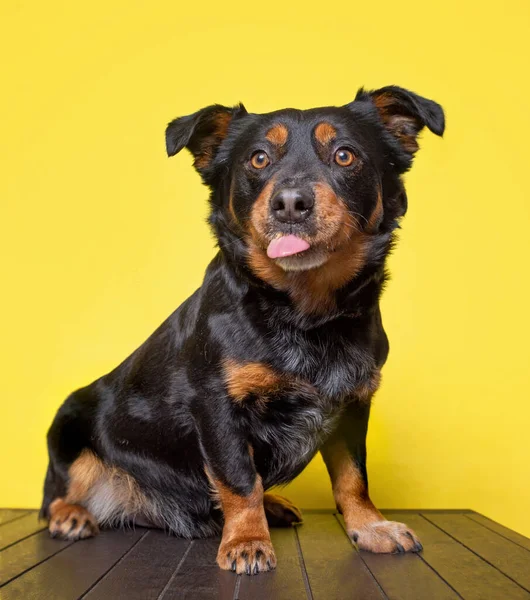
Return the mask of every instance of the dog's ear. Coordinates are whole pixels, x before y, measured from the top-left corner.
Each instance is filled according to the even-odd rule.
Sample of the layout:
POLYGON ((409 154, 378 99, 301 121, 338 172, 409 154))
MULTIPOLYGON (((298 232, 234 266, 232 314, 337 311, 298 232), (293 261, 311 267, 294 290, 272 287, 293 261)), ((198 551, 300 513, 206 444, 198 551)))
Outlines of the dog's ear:
POLYGON ((437 135, 442 137, 445 127, 445 121, 443 109, 439 104, 405 89, 395 86, 388 86, 377 90, 367 92, 361 88, 357 93, 356 100, 369 100, 374 104, 385 127, 398 141, 406 152, 412 155, 419 149, 417 138, 420 131, 425 127, 437 135))
POLYGON ((185 147, 194 155, 194 166, 201 174, 208 167, 225 137, 232 119, 247 114, 243 105, 239 104, 238 106, 231 108, 220 105, 212 105, 202 109, 193 114, 178 118, 169 123, 166 129, 166 147, 168 156, 173 156, 179 152, 185 147))

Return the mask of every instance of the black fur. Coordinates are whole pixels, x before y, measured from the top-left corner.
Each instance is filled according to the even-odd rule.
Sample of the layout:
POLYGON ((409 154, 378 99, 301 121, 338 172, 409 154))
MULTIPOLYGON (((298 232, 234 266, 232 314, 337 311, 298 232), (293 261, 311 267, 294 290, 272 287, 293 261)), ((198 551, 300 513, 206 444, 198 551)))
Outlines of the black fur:
MULTIPOLYGON (((242 105, 233 109, 215 105, 169 123, 165 136, 170 157, 186 146, 195 157, 197 169, 210 189, 210 220, 220 250, 206 271, 203 285, 166 320, 143 345, 113 371, 72 394, 60 408, 48 435, 50 462, 45 484, 43 512, 46 516, 51 500, 66 493, 69 467, 84 448, 132 475, 163 517, 159 524, 186 538, 217 533, 223 518, 211 497, 205 466, 232 491, 245 496, 253 488, 257 471, 266 488, 291 481, 306 466, 331 433, 346 437, 352 456, 365 472, 365 440, 370 404, 361 405, 354 394, 386 360, 388 348, 378 304, 385 279, 385 260, 391 248, 393 233, 408 204, 400 176, 411 166, 413 152, 402 144, 394 125, 383 119, 375 101, 379 93, 392 97, 390 115, 408 119, 405 133, 414 137, 425 126, 440 136, 444 128, 443 112, 437 104, 395 86, 374 92, 359 91, 355 101, 345 106, 302 111, 289 109, 262 115, 247 113, 242 105), (299 310, 288 294, 263 281, 247 263, 248 241, 246 225, 256 198, 274 175, 281 182, 325 179, 363 224, 373 212, 378 190, 382 190, 383 213, 369 242, 363 268, 335 293, 334 307, 322 314, 309 314, 299 310), (310 384, 305 392, 287 390, 270 398, 265 412, 258 410, 253 402, 236 403, 228 394, 221 366, 226 359, 264 363, 274 370, 310 384), (352 149, 358 160, 354 168, 346 171, 316 152, 311 132, 318 122, 332 123, 341 145, 352 149), (258 173, 251 170, 247 162, 254 151, 264 148, 274 157, 274 151, 265 141, 265 131, 280 120, 289 130, 286 154, 258 173), (229 208, 230 196, 237 219, 233 220, 229 208)), ((316 223, 308 221, 304 226, 309 236, 315 232, 316 223)), ((298 232, 294 226, 287 230, 278 224, 278 232, 298 232)))

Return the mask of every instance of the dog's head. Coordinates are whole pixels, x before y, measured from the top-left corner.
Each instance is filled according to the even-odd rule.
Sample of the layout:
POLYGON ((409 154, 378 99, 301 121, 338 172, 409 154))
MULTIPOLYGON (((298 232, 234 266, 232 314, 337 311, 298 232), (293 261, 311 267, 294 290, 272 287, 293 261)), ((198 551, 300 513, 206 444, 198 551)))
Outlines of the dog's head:
POLYGON ((214 105, 171 122, 166 129, 167 152, 171 157, 185 147, 193 154, 195 167, 211 190, 212 213, 211 221, 222 248, 246 261, 255 274, 273 284, 290 272, 321 270, 326 264, 340 263, 342 285, 359 271, 369 237, 391 232, 406 211, 407 200, 400 176, 409 169, 418 146, 416 137, 425 126, 439 136, 444 132, 444 113, 438 104, 401 88, 391 86, 370 92, 360 89, 354 101, 344 106, 302 110, 287 109, 265 114, 249 114, 242 105, 232 108, 214 105))

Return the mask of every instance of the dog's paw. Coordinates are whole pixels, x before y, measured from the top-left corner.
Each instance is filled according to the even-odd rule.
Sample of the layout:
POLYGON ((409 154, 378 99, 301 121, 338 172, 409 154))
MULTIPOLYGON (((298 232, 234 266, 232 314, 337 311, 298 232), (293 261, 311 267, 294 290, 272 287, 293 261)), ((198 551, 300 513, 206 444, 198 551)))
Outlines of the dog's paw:
POLYGON ((234 571, 238 574, 243 574, 252 575, 262 572, 271 570, 276 567, 276 558, 273 547, 270 540, 235 540, 228 542, 221 542, 217 557, 217 563, 222 569, 234 571))
POLYGON ((74 505, 61 502, 62 503, 53 510, 49 525, 49 531, 52 538, 58 538, 63 540, 74 541, 91 537, 96 535, 99 530, 96 522, 93 516, 83 507, 79 505, 74 505))
POLYGON ((357 545, 359 549, 377 553, 391 553, 420 552, 423 548, 421 543, 414 532, 404 524, 397 522, 383 520, 377 521, 349 531, 350 536, 357 545))
POLYGON ((286 498, 275 494, 266 493, 264 496, 264 508, 269 526, 274 527, 287 527, 297 523, 301 523, 303 519, 300 510, 286 498))

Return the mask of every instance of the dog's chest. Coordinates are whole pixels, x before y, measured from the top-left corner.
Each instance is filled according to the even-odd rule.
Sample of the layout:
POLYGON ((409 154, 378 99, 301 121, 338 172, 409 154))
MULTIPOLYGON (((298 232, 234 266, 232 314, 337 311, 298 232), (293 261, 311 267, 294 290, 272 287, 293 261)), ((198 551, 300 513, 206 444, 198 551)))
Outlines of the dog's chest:
POLYGON ((283 374, 275 392, 268 398, 257 399, 254 430, 259 454, 257 458, 265 470, 264 480, 270 484, 282 483, 290 480, 305 467, 335 427, 346 403, 366 400, 377 389, 379 374, 374 358, 358 334, 347 332, 335 332, 331 335, 281 335, 274 340, 276 358, 272 364, 283 374))
POLYGON ((350 325, 340 329, 332 329, 303 333, 295 331, 278 333, 273 341, 275 358, 274 363, 280 371, 289 373, 313 386, 321 396, 331 401, 342 399, 346 396, 351 396, 355 391, 368 385, 377 370, 375 361, 365 329, 358 330, 350 325))
POLYGON ((265 362, 234 363, 229 366, 228 389, 232 397, 244 410, 257 465, 266 486, 290 481, 305 467, 334 428, 346 403, 366 400, 377 383, 378 370, 362 333, 349 331, 303 332, 283 329, 268 338, 270 353, 265 362))
POLYGON ((256 464, 267 486, 288 482, 301 472, 335 428, 346 404, 350 402, 365 402, 365 383, 348 393, 331 396, 323 394, 311 383, 295 378, 285 377, 282 381, 283 385, 268 395, 257 395, 250 399, 247 407, 249 418, 249 429, 252 433, 251 444, 254 448, 256 464))
POLYGON ((253 412, 252 435, 251 443, 254 450, 254 459, 267 487, 290 481, 305 467, 334 428, 342 410, 342 403, 332 403, 326 402, 316 396, 312 397, 307 393, 298 394, 292 389, 267 400, 266 406, 250 408, 253 412))

